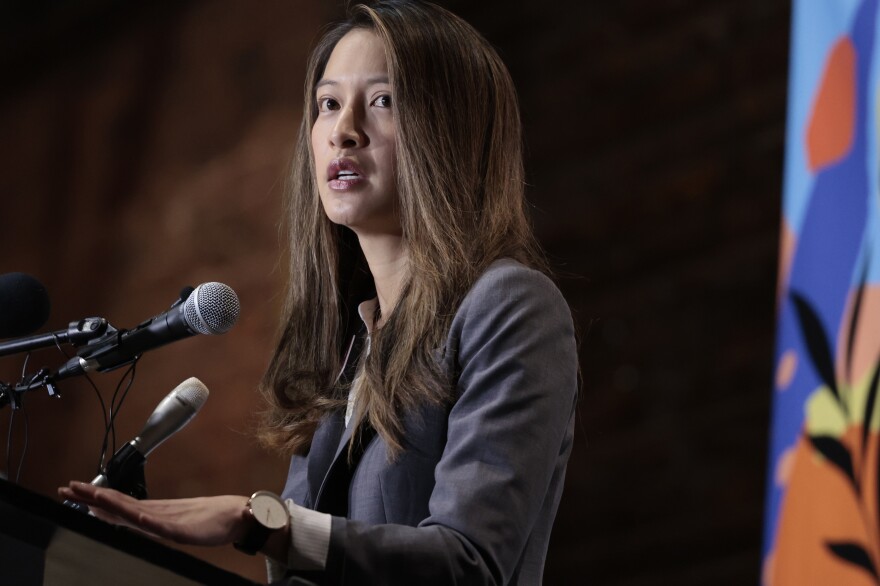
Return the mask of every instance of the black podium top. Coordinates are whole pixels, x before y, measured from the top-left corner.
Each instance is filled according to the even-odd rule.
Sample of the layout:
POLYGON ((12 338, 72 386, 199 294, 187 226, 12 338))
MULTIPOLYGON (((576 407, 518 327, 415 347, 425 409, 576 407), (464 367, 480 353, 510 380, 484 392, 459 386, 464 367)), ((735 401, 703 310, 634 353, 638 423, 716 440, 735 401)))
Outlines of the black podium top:
POLYGON ((253 582, 122 527, 111 525, 0 478, 0 583, 25 586, 49 584, 90 584, 113 583, 140 584, 206 584, 224 586, 255 586, 253 582))

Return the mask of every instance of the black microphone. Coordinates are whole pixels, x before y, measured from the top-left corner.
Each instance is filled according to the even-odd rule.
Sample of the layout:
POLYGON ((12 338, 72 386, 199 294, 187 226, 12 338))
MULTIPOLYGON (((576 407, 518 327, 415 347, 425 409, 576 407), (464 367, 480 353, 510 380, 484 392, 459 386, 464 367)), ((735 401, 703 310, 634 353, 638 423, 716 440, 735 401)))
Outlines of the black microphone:
POLYGON ((35 278, 25 273, 14 272, 0 275, 0 338, 16 337, 26 335, 42 327, 48 319, 50 311, 50 301, 45 287, 35 278))
POLYGON ((138 436, 118 450, 110 460, 104 472, 91 481, 91 484, 115 489, 140 499, 146 498, 146 489, 143 468, 148 455, 171 436, 187 425, 205 403, 209 395, 209 390, 199 379, 192 377, 181 383, 160 402, 148 419, 138 436))
POLYGON ((122 330, 107 339, 91 344, 79 351, 77 356, 69 360, 51 378, 55 381, 93 371, 105 372, 129 364, 145 352, 177 340, 198 334, 223 334, 236 323, 240 309, 238 297, 230 287, 222 283, 208 282, 197 286, 183 303, 177 303, 169 310, 140 324, 131 330, 122 330))

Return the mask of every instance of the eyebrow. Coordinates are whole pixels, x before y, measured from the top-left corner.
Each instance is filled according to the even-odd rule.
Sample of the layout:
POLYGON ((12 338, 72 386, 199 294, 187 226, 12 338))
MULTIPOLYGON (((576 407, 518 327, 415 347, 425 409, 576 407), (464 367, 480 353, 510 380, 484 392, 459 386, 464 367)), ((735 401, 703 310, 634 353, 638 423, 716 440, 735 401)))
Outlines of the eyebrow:
MULTIPOLYGON (((370 77, 365 80, 367 85, 386 84, 390 84, 389 77, 385 74, 380 76, 370 77)), ((337 80, 322 78, 315 86, 315 90, 316 90, 324 86, 336 86, 340 84, 337 80)))

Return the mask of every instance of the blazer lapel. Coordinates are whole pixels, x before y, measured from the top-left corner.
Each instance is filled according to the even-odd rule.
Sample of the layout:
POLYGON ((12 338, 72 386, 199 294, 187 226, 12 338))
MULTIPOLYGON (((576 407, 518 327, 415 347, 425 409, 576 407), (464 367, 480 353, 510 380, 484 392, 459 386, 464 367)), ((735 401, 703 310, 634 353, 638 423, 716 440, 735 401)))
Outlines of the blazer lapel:
POLYGON ((320 424, 313 437, 308 460, 308 469, 307 474, 311 504, 313 508, 318 501, 318 496, 323 482, 338 452, 338 445, 345 429, 343 413, 336 411, 330 415, 320 424))
MULTIPOLYGON (((340 455, 344 453, 351 436, 351 429, 345 425, 343 408, 332 413, 317 429, 313 438, 309 456, 308 473, 308 481, 312 505, 315 510, 319 510, 322 492, 340 455)), ((362 330, 351 338, 336 383, 338 385, 350 385, 354 379, 363 343, 363 324, 362 330)))
POLYGON ((352 426, 346 428, 338 444, 334 458, 316 495, 314 509, 337 516, 348 517, 348 497, 349 489, 353 475, 367 446, 372 440, 375 435, 375 431, 367 422, 360 427, 357 438, 352 439, 352 426), (352 447, 350 458, 348 448, 352 441, 356 442, 352 447))

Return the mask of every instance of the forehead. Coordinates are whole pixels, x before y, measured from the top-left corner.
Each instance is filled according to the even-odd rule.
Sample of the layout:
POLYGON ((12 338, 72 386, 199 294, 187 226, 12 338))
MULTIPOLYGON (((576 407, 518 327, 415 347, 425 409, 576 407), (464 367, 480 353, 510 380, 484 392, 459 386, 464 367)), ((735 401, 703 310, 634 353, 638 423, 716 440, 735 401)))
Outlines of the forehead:
POLYGON ((373 32, 367 29, 354 29, 342 37, 333 50, 325 68, 323 78, 325 80, 344 81, 348 78, 365 77, 374 77, 380 74, 387 74, 387 68, 384 47, 378 36, 373 32))

